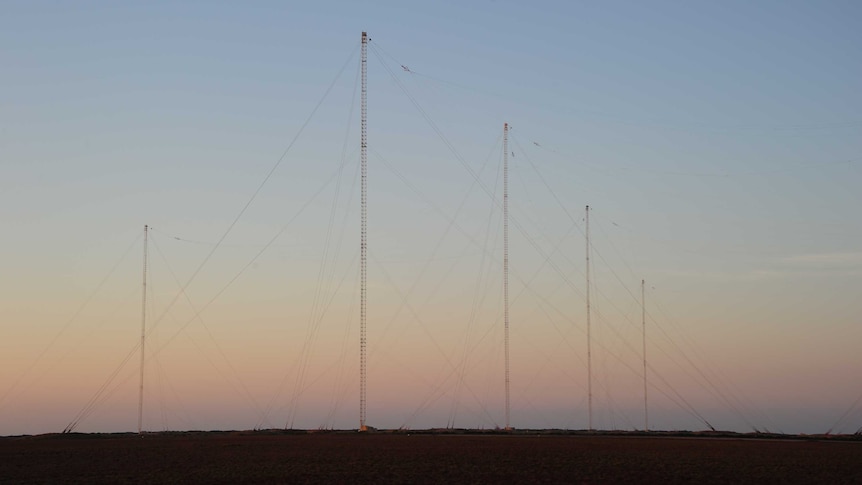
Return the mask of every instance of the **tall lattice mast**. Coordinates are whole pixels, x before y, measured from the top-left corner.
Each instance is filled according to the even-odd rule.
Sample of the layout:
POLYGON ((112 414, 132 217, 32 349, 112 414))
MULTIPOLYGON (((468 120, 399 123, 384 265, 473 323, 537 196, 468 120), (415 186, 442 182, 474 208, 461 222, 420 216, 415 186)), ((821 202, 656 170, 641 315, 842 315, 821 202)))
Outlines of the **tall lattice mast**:
POLYGON ((148 226, 144 225, 144 232, 143 257, 142 297, 142 317, 140 341, 140 360, 138 418, 138 434, 142 433, 143 414, 144 384, 145 345, 146 325, 147 286, 147 267, 148 245, 148 226))
POLYGON ((509 264, 508 241, 508 124, 504 122, 503 133, 503 254, 503 269, 504 273, 503 277, 504 299, 504 336, 505 370, 505 429, 510 430, 510 376, 509 323, 509 295, 508 274, 509 264))
POLYGON ((360 328, 360 431, 367 431, 366 422, 367 358, 366 320, 367 312, 367 46, 368 40, 366 32, 362 32, 361 45, 361 261, 360 265, 361 281, 360 328))
POLYGON ((643 381, 644 403, 644 431, 649 431, 648 422, 647 377, 646 343, 645 307, 645 280, 642 279, 641 285, 642 307, 642 326, 643 334, 642 345, 643 367, 643 381))
POLYGON ((591 332, 590 309, 590 243, 589 220, 589 206, 587 205, 585 211, 586 261, 586 315, 587 337, 587 356, 588 378, 588 416, 589 430, 593 431, 592 400, 592 381, 591 358, 591 332))

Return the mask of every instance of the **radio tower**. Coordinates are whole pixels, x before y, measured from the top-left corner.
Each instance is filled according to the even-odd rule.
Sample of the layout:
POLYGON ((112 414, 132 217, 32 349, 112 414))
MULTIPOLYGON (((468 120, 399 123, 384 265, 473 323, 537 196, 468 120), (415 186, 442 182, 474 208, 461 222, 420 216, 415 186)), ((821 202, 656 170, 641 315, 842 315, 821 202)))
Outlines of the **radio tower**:
POLYGON ((592 383, 591 360, 591 333, 590 310, 590 243, 589 220, 589 206, 587 205, 585 211, 585 225, 586 247, 586 315, 587 337, 587 351, 588 383, 588 415, 589 431, 593 431, 592 402, 592 383))
POLYGON ((504 314, 504 343, 505 365, 505 430, 511 430, 510 421, 510 362, 509 339, 509 316, 508 253, 508 124, 504 122, 503 133, 503 248, 504 258, 503 262, 504 314))
POLYGON ((361 282, 360 329, 360 431, 367 431, 366 422, 367 357, 366 350, 367 345, 366 332, 367 300, 367 46, 368 40, 366 32, 362 32, 361 45, 361 260, 360 264, 361 282))
POLYGON ((643 372, 644 409, 644 431, 649 431, 648 422, 648 412, 647 389, 647 375, 646 344, 645 306, 645 280, 642 279, 641 286, 642 320, 643 340, 642 338, 643 372))
POLYGON ((144 382, 145 345, 146 325, 147 284, 147 267, 148 245, 148 226, 144 225, 143 261, 142 298, 142 319, 141 330, 140 353, 139 397, 138 416, 138 434, 142 433, 143 404, 144 382))

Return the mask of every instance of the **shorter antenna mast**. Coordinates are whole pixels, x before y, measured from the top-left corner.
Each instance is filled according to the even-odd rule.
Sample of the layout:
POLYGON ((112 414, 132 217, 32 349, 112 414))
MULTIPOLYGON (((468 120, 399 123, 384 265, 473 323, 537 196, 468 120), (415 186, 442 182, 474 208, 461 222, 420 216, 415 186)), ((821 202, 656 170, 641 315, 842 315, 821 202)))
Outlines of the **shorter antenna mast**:
POLYGON ((142 286, 142 317, 140 343, 140 366, 138 416, 138 434, 142 434, 143 405, 144 385, 145 344, 146 328, 147 281, 147 267, 148 245, 148 226, 144 225, 144 230, 142 286))
POLYGON ((585 211, 586 261, 586 314, 587 336, 587 350, 588 382, 588 413, 589 431, 593 431, 592 402, 592 382, 591 359, 591 334, 590 311, 590 243, 589 220, 589 206, 587 205, 585 211))
POLYGON ((644 431, 649 431, 648 420, 647 379, 646 341, 645 310, 645 280, 642 279, 641 285, 642 307, 642 312, 643 346, 642 350, 643 360, 643 380, 644 402, 644 431))

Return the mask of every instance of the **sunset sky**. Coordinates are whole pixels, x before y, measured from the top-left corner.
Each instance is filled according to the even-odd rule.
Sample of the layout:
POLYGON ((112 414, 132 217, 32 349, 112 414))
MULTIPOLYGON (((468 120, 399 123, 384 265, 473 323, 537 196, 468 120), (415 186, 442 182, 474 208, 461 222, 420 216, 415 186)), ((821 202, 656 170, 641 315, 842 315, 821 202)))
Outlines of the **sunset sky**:
POLYGON ((641 429, 644 421, 640 280, 646 280, 649 427, 656 429, 770 430, 791 433, 854 432, 862 426, 862 215, 862 4, 854 1, 459 1, 393 2, 72 2, 6 1, 0 14, 0 435, 58 432, 77 419, 77 431, 132 431, 137 425, 143 226, 149 224, 144 429, 356 428, 359 414, 359 48, 361 31, 368 31, 368 424, 379 428, 504 426, 502 126, 509 122, 511 425, 517 427, 586 429, 588 422, 584 207, 590 205, 593 424, 598 429, 641 429))

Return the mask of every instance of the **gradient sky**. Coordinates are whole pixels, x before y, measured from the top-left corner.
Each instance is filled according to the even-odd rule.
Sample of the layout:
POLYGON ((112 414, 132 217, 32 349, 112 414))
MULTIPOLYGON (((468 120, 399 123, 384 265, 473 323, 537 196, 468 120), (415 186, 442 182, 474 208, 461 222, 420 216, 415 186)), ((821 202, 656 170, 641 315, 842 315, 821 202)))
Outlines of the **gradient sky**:
POLYGON ((76 428, 84 432, 136 429, 138 356, 133 353, 140 332, 142 227, 150 224, 145 429, 246 429, 254 427, 349 428, 358 426, 358 49, 361 30, 369 31, 369 425, 381 427, 504 426, 502 301, 501 128, 510 122, 510 251, 512 426, 587 428, 584 205, 592 206, 592 347, 594 427, 603 429, 643 427, 639 280, 647 280, 650 426, 659 429, 704 429, 697 413, 718 429, 796 432, 855 431, 861 426, 858 343, 862 340, 862 94, 862 5, 853 1, 493 2, 2 2, 0 19, 0 435, 61 431, 128 356, 105 398, 76 428), (288 147, 286 155, 222 244, 207 257, 288 147))

